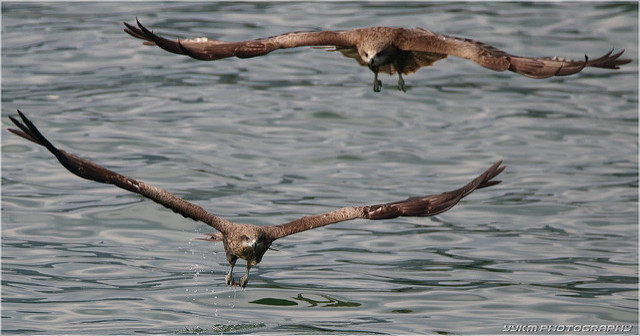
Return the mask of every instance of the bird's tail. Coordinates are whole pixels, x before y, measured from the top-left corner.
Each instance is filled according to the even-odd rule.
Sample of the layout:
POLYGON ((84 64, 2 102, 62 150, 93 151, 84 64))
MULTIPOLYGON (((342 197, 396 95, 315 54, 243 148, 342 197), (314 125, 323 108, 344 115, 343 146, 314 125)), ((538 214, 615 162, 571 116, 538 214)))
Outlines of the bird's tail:
POLYGON ((212 241, 216 242, 224 240, 223 239, 223 234, 219 232, 216 232, 212 233, 205 233, 205 236, 207 237, 200 237, 195 239, 207 241, 212 241))

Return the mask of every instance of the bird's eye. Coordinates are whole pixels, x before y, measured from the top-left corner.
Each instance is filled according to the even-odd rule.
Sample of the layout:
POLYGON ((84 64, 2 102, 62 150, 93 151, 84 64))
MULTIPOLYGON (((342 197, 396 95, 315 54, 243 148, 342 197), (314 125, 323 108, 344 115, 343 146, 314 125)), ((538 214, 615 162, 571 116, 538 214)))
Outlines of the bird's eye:
POLYGON ((247 241, 249 240, 249 237, 245 235, 242 235, 241 238, 242 240, 247 241))

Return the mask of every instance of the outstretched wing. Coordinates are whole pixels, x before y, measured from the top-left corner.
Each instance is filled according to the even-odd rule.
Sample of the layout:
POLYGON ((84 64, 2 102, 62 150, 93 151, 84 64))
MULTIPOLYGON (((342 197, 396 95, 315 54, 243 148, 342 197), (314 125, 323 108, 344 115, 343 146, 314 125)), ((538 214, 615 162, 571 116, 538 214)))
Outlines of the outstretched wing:
POLYGON ((22 122, 13 117, 9 117, 11 120, 20 130, 10 128, 9 131, 46 148, 52 153, 65 168, 74 174, 82 178, 106 184, 112 184, 129 191, 137 193, 158 203, 185 217, 198 221, 204 222, 219 231, 225 232, 227 227, 234 225, 233 223, 211 214, 198 205, 188 202, 183 199, 176 196, 165 190, 152 186, 140 181, 127 177, 105 168, 91 161, 87 160, 66 152, 57 148, 43 136, 33 123, 20 111, 17 110, 22 122))
POLYGON ((134 37, 145 40, 145 44, 150 45, 154 44, 167 51, 178 54, 183 54, 199 60, 216 60, 229 57, 247 58, 264 55, 274 50, 304 46, 334 46, 347 47, 355 45, 354 33, 350 31, 295 32, 264 38, 246 41, 228 42, 203 38, 180 40, 169 40, 154 33, 145 27, 136 19, 138 27, 126 23, 124 31, 134 37))
POLYGON ((408 51, 417 51, 448 54, 469 59, 486 68, 497 71, 509 70, 533 78, 545 78, 553 76, 562 76, 574 74, 587 67, 594 67, 610 69, 619 69, 620 65, 630 63, 631 59, 619 59, 625 50, 613 55, 613 49, 601 57, 590 60, 586 54, 584 61, 557 57, 526 57, 516 56, 484 43, 470 39, 434 33, 420 28, 414 29, 405 29, 403 36, 396 41, 397 48, 408 51))
POLYGON ((491 180, 506 169, 506 165, 501 167, 502 161, 498 161, 479 176, 461 188, 436 195, 430 195, 422 197, 412 197, 402 201, 368 206, 343 208, 324 214, 304 217, 285 224, 263 227, 273 240, 299 232, 326 225, 359 218, 375 220, 395 218, 401 216, 412 216, 423 217, 436 215, 448 210, 459 202, 463 198, 475 190, 491 186, 502 182, 491 180))

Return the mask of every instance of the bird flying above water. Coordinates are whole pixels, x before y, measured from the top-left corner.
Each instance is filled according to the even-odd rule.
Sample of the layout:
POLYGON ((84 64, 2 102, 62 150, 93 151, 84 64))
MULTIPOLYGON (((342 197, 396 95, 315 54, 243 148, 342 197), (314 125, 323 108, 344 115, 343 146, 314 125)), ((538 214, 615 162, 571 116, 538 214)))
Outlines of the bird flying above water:
POLYGON ((513 55, 479 41, 436 33, 421 28, 405 29, 407 28, 373 27, 350 30, 310 32, 302 31, 287 33, 270 37, 244 41, 228 42, 203 38, 179 40, 170 40, 160 36, 147 29, 136 19, 137 27, 125 22, 125 32, 134 37, 145 40, 144 45, 156 45, 169 52, 186 55, 199 60, 216 60, 229 57, 248 58, 265 55, 275 50, 305 46, 320 47, 334 47, 333 51, 340 51, 344 56, 355 59, 360 65, 369 67, 374 74, 373 91, 379 92, 382 85, 377 73, 398 74, 398 89, 406 92, 403 75, 418 71, 421 67, 433 65, 437 61, 451 55, 472 60, 483 67, 496 71, 508 70, 532 78, 546 78, 554 76, 564 76, 577 73, 588 67, 611 69, 619 69, 620 65, 630 63, 631 59, 618 59, 624 51, 613 54, 613 49, 599 58, 590 60, 586 54, 584 61, 558 57, 524 57, 513 55))
POLYGON ((297 233, 331 224, 360 218, 373 220, 388 219, 404 216, 426 217, 439 214, 450 209, 463 198, 477 189, 488 187, 502 182, 493 179, 505 169, 501 160, 495 163, 472 181, 460 188, 444 193, 418 197, 411 197, 403 201, 356 207, 346 207, 322 214, 303 217, 284 224, 263 226, 231 222, 206 211, 202 207, 178 197, 167 191, 117 173, 90 161, 69 153, 54 146, 23 113, 18 110, 20 120, 11 116, 9 118, 19 129, 8 128, 12 133, 48 149, 67 170, 82 178, 106 184, 111 184, 131 192, 139 194, 187 218, 205 223, 218 231, 207 235, 203 240, 222 241, 230 269, 225 278, 227 285, 247 286, 250 268, 258 264, 275 240, 297 233), (247 260, 246 273, 237 284, 233 278, 233 269, 238 259, 247 260))

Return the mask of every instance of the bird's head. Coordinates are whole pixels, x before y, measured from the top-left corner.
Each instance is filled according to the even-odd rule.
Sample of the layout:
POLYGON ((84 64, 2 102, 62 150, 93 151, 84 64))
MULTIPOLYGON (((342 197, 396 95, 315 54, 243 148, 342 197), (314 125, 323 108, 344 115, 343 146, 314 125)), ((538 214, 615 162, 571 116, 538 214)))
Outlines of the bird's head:
POLYGON ((359 50, 359 54, 361 59, 371 68, 378 67, 391 63, 393 59, 395 48, 373 44, 368 45, 364 44, 359 50))
POLYGON ((264 254, 269 248, 271 244, 271 241, 265 233, 260 227, 252 227, 248 230, 245 230, 239 235, 237 244, 240 250, 234 253, 241 258, 256 264, 260 262, 264 254))
POLYGON ((246 250, 254 250, 258 249, 263 245, 265 244, 265 240, 263 236, 249 235, 247 235, 243 234, 240 238, 242 248, 246 250))

